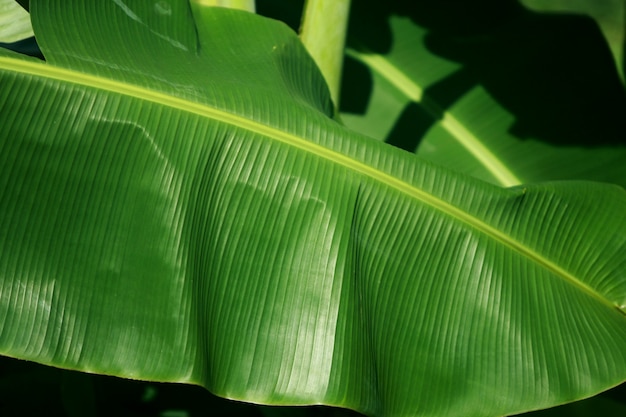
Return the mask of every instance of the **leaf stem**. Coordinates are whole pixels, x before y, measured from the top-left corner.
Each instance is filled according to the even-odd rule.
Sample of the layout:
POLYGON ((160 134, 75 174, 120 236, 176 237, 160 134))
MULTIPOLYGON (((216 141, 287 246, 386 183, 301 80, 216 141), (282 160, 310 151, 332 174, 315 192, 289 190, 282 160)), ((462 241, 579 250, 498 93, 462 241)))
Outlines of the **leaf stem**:
POLYGON ((350 5, 350 0, 306 0, 300 31, 301 40, 319 67, 328 85, 332 99, 337 109, 339 105, 341 76, 350 5))

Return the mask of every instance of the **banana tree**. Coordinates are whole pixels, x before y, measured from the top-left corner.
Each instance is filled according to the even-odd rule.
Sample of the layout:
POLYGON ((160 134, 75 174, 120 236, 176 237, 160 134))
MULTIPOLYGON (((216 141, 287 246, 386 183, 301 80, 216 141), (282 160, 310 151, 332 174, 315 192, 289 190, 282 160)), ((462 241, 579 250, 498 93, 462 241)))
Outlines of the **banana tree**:
MULTIPOLYGON (((624 143, 612 137, 595 146, 519 142, 482 125, 466 107, 445 107, 445 100, 421 94, 432 78, 409 73, 405 50, 375 51, 356 29, 348 38, 348 55, 371 70, 373 91, 384 97, 359 114, 345 110, 352 104, 344 92, 339 102, 338 59, 321 59, 314 49, 327 31, 316 24, 305 25, 304 42, 283 23, 252 13, 249 1, 238 10, 216 7, 200 0, 124 1, 32 0, 29 17, 44 60, 0 48, 0 354, 57 367, 135 379, 197 384, 223 397, 261 404, 288 405, 322 404, 353 409, 372 416, 498 416, 549 407, 590 396, 626 381, 626 193, 622 187, 624 143), (388 139, 394 124, 379 124, 376 106, 397 110, 414 101, 428 110, 433 132, 426 134, 417 156, 357 131, 388 139), (555 169, 535 172, 539 162, 527 161, 540 149, 559 159, 555 169)), ((393 10, 389 32, 422 40, 425 30, 412 11, 393 10)), ((508 109, 489 99, 490 90, 474 83, 468 94, 503 115, 508 109)), ((465 36, 428 27, 453 43, 465 36)), ((621 125, 608 116, 604 123, 618 138, 621 125)), ((454 65, 424 51, 440 67, 454 65)), ((319 9, 311 0, 306 13, 309 18, 319 9)), ((332 34, 343 43, 343 31, 332 34)))

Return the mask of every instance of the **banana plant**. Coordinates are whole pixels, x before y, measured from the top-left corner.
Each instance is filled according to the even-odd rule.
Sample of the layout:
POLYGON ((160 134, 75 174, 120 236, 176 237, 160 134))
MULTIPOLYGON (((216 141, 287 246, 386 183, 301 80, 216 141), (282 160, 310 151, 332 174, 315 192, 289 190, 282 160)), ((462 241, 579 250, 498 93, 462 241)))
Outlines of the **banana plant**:
MULTIPOLYGON (((201 385, 219 396, 258 404, 338 406, 373 416, 499 416, 550 407, 594 395, 626 381, 626 195, 616 157, 624 148, 614 140, 588 150, 591 157, 602 155, 603 179, 576 169, 570 180, 533 173, 534 164, 515 161, 513 136, 504 139, 504 146, 471 123, 477 119, 457 110, 431 106, 431 116, 447 133, 448 146, 435 146, 437 157, 410 153, 361 132, 376 124, 374 111, 350 117, 348 96, 339 93, 337 59, 314 61, 317 35, 298 36, 284 24, 254 13, 249 1, 234 10, 200 0, 123 1, 31 0, 29 7, 32 26, 43 59, 0 48, 0 354, 62 368, 134 379, 201 385), (464 148, 469 162, 445 166, 446 153, 457 162, 464 148)), ((368 48, 367 39, 348 36, 348 55, 374 72, 377 94, 391 93, 393 110, 424 96, 411 94, 429 78, 398 77, 402 52, 385 55, 368 48)), ((420 31, 419 23, 392 17, 392 31, 420 31)), ((562 155, 560 147, 550 145, 552 155, 562 155)), ((325 31, 309 23, 307 31, 325 31)), ((341 43, 345 32, 333 33, 341 43)))

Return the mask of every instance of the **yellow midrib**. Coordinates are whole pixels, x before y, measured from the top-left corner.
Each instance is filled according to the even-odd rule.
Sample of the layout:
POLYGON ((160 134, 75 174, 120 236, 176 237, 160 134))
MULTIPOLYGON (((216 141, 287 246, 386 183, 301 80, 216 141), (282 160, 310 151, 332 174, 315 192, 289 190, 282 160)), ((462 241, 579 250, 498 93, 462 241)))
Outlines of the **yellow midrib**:
POLYGON ((163 105, 242 128, 326 159, 341 166, 371 178, 389 187, 393 188, 465 223, 529 258, 612 308, 616 306, 593 289, 562 268, 521 243, 466 212, 408 183, 364 163, 289 133, 210 106, 186 100, 159 92, 108 79, 69 70, 38 62, 7 57, 0 57, 0 69, 6 69, 35 76, 91 87, 163 105))
POLYGON ((388 81, 408 98, 419 103, 436 119, 440 113, 444 116, 439 121, 441 126, 451 134, 461 146, 465 148, 473 157, 477 159, 488 172, 503 186, 507 187, 522 184, 521 179, 505 166, 499 158, 490 150, 454 116, 449 112, 442 109, 427 96, 425 96, 422 88, 412 80, 401 70, 384 57, 378 54, 348 50, 349 55, 365 63, 388 81))

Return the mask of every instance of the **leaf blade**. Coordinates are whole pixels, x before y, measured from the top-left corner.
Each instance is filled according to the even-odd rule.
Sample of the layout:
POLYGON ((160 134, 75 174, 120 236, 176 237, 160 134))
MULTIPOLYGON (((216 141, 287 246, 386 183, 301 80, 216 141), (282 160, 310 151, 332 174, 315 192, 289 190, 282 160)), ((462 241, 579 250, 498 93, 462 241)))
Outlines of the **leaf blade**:
MULTIPOLYGON (((238 113, 219 120, 138 97, 76 84, 73 76, 61 82, 3 70, 3 90, 33 94, 2 94, 3 117, 0 182, 7 191, 0 200, 3 230, 1 268, 3 301, 2 352, 80 369, 136 377, 197 383, 230 398, 281 404, 323 402, 383 415, 461 413, 493 414, 528 408, 527 398, 538 394, 532 406, 552 404, 572 395, 582 395, 623 378, 619 370, 623 362, 624 318, 614 307, 626 298, 623 280, 624 216, 626 200, 623 190, 586 183, 538 185, 506 191, 444 170, 345 130, 315 106, 293 106, 300 122, 316 123, 313 131, 289 124, 289 118, 260 129, 262 116, 249 121, 238 113), (530 246, 559 266, 581 276, 609 302, 602 303, 495 238, 493 232, 475 233, 475 219, 530 246), (561 329, 569 343, 562 357, 552 358, 564 348, 550 336, 551 326, 561 329), (456 403, 448 401, 459 379, 464 393, 456 403), (511 380, 500 372, 503 363, 519 370, 511 380), (533 389, 537 378, 552 389, 533 389), (581 248, 581 232, 594 243, 581 248), (562 364, 579 360, 575 372, 562 364), (606 346, 581 343, 608 339, 606 346), (528 395, 500 398, 521 390, 528 395), (18 245, 9 236, 24 237, 18 245), (287 143, 275 140, 280 131, 287 143), (302 139, 304 150, 292 144, 302 139)), ((214 11, 230 24, 248 27, 262 21, 214 11)), ((231 112, 227 101, 216 109, 231 112)))

